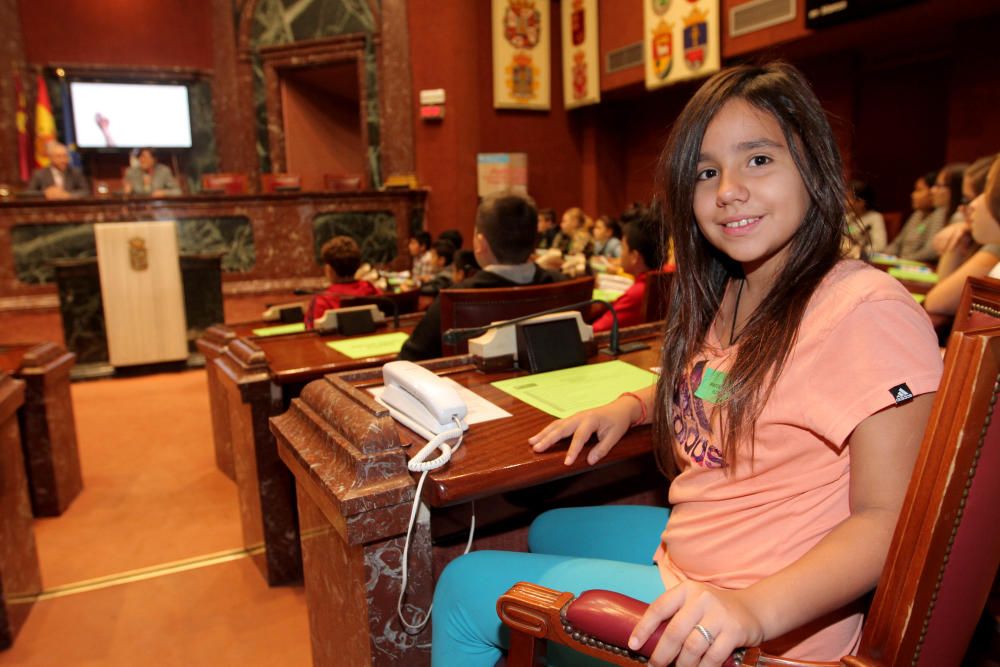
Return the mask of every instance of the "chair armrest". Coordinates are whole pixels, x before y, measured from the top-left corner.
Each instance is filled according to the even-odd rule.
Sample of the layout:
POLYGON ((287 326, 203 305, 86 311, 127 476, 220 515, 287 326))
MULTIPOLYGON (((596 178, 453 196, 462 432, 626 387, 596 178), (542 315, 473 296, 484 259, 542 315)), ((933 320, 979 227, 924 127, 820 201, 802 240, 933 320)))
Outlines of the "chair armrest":
MULTIPOLYGON (((587 590, 575 599, 571 593, 563 593, 532 584, 523 582, 516 584, 497 601, 497 611, 501 619, 512 631, 512 647, 516 633, 523 633, 540 640, 554 641, 621 666, 638 665, 648 658, 662 635, 666 624, 662 624, 639 650, 634 652, 625 648, 632 630, 648 606, 643 602, 611 591, 599 590, 587 590)), ((740 649, 724 663, 724 667, 868 667, 880 667, 875 664, 852 657, 844 658, 844 662, 820 662, 792 660, 765 654, 758 648, 740 649)), ((508 660, 509 665, 520 664, 508 660)))

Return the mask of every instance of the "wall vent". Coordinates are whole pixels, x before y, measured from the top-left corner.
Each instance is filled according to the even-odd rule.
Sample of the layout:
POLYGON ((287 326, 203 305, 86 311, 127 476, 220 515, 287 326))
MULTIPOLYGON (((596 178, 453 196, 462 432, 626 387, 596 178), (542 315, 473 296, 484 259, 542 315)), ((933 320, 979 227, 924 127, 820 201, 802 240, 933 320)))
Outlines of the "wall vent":
POLYGON ((608 52, 607 56, 605 72, 610 74, 615 72, 644 64, 644 46, 642 41, 608 52))
POLYGON ((734 37, 754 32, 769 27, 790 21, 797 17, 796 0, 752 0, 731 8, 729 18, 729 37, 734 37))

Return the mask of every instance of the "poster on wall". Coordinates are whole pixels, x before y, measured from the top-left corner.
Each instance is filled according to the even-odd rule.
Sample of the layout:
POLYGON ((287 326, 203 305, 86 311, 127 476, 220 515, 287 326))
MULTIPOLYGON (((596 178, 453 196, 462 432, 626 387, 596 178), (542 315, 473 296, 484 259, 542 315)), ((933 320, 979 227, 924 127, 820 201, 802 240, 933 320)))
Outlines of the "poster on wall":
POLYGON ((550 106, 551 69, 550 64, 550 0, 492 0, 492 39, 494 108, 510 109, 548 110, 550 106))
POLYGON ((708 76, 719 70, 721 45, 719 34, 719 0, 642 0, 644 4, 644 44, 646 68, 646 89, 654 89, 688 79, 708 76))
POLYGON ((484 197, 495 192, 512 191, 527 195, 527 153, 478 153, 477 158, 477 196, 484 197))
POLYGON ((561 8, 563 80, 564 100, 567 109, 598 103, 600 99, 600 83, 598 31, 598 0, 562 0, 561 8))

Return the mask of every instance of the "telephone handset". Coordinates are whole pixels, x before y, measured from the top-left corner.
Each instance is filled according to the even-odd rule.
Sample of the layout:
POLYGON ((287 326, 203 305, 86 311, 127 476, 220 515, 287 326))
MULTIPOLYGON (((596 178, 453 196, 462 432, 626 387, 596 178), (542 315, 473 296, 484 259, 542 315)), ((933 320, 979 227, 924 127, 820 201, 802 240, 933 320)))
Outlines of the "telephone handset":
POLYGON ((426 446, 411 459, 408 465, 411 471, 422 471, 434 469, 443 465, 450 459, 452 452, 460 446, 463 433, 468 427, 465 421, 467 407, 453 384, 423 367, 408 361, 395 361, 383 365, 384 390, 378 400, 387 407, 394 418, 429 440, 426 446), (436 459, 425 462, 427 458, 440 447, 441 453, 436 459), (447 440, 458 440, 453 444, 447 444, 447 440))

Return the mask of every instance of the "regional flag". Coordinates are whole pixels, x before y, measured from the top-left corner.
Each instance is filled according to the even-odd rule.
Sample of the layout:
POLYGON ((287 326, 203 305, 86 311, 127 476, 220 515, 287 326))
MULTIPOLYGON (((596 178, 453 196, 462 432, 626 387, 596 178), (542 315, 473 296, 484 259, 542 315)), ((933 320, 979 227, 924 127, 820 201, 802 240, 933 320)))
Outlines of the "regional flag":
POLYGON ((38 74, 37 81, 38 92, 35 113, 35 162, 40 167, 48 167, 50 163, 46 150, 48 142, 56 140, 55 124, 48 89, 42 76, 38 74))
POLYGON ((14 80, 16 103, 15 122, 18 141, 18 160, 19 176, 22 181, 27 181, 30 176, 30 141, 28 133, 28 117, 27 100, 20 75, 14 72, 14 80))
POLYGON ((75 130, 72 115, 69 88, 65 78, 61 76, 60 82, 63 140, 67 147, 72 166, 79 168, 82 163, 78 150, 75 137, 75 130))

